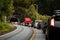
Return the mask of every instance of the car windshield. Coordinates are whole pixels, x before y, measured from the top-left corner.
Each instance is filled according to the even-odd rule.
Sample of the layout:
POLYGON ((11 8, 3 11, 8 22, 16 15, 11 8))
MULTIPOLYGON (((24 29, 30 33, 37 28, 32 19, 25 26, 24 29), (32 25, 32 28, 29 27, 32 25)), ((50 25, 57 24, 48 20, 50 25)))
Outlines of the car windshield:
POLYGON ((10 21, 17 22, 19 21, 15 18, 11 18, 10 21))

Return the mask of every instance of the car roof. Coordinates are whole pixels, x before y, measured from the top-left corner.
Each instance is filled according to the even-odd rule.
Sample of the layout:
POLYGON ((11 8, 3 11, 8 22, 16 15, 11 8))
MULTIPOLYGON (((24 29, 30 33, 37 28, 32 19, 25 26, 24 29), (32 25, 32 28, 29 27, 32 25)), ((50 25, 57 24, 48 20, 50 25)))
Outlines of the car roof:
POLYGON ((42 22, 42 20, 34 20, 37 21, 42 22))

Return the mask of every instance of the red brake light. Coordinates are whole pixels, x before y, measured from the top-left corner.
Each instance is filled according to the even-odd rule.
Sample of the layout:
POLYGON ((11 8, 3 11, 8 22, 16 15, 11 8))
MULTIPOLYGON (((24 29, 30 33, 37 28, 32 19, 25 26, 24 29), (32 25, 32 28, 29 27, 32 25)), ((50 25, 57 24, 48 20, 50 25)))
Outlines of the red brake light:
POLYGON ((51 24, 49 25, 54 26, 55 25, 54 20, 54 18, 51 19, 51 24))

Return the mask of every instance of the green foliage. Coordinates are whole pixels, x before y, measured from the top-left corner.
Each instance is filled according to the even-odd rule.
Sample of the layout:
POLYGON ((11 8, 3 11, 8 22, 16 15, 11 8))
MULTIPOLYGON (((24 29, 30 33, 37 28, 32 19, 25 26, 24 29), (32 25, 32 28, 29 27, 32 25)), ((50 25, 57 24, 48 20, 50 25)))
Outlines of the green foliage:
MULTIPOLYGON (((3 17, 7 16, 7 17, 11 15, 12 13, 13 15, 14 9, 13 4, 13 0, 0 0, 0 33, 1 31, 1 30, 9 29, 13 28, 11 26, 7 25, 4 21, 5 18, 3 17)), ((5 30, 7 31, 9 30, 5 30)))
MULTIPOLYGON (((0 32, 2 30, 8 29, 12 29, 13 27, 8 25, 8 23, 0 22, 0 32)), ((9 30, 7 30, 7 31, 8 31, 9 30)))
POLYGON ((31 5, 28 12, 29 15, 28 16, 33 20, 41 20, 46 21, 49 17, 50 19, 50 16, 44 15, 39 14, 35 9, 34 5, 31 5))
POLYGON ((19 6, 27 8, 30 8, 28 7, 36 1, 34 0, 14 0, 15 8, 17 6, 18 7, 19 6))
POLYGON ((0 0, 0 15, 10 15, 13 11, 13 0, 0 0))
POLYGON ((9 26, 7 23, 6 25, 3 21, 2 24, 0 21, 0 35, 1 35, 8 32, 12 29, 15 27, 9 26))
POLYGON ((34 20, 40 19, 39 16, 40 16, 35 9, 34 5, 31 5, 29 8, 29 12, 28 12, 31 19, 34 20))
POLYGON ((43 22, 48 20, 50 17, 51 16, 43 15, 42 14, 41 20, 43 20, 43 22))
POLYGON ((8 16, 12 15, 15 10, 13 4, 13 0, 10 0, 10 1, 7 7, 8 8, 7 12, 7 16, 8 16))
MULTIPOLYGON (((0 14, 1 16, 8 16, 11 15, 15 11, 13 10, 15 8, 13 7, 13 0, 0 0, 0 14)), ((0 17, 1 18, 1 17, 0 17)), ((4 18, 3 18, 4 19, 4 18)), ((0 19, 1 20, 1 19, 0 19)))
POLYGON ((20 15, 18 12, 16 15, 18 14, 19 15, 21 16, 19 17, 21 21, 25 21, 24 20, 25 17, 29 17, 33 20, 43 20, 43 21, 47 20, 50 16, 47 16, 39 14, 36 10, 34 5, 32 4, 33 5, 29 5, 31 6, 27 9, 23 7, 19 7, 18 9, 20 9, 16 11, 21 12, 20 15))

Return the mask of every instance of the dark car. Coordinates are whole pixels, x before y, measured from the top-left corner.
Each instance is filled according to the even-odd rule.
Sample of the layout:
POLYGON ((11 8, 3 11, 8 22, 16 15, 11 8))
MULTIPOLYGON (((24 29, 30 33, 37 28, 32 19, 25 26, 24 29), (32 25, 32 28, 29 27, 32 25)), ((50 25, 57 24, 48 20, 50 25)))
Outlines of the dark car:
POLYGON ((18 19, 16 18, 12 18, 11 17, 10 22, 18 22, 18 19))
POLYGON ((13 17, 11 18, 10 19, 10 23, 17 24, 18 24, 18 19, 14 17, 13 17))
POLYGON ((47 21, 46 21, 44 22, 43 22, 41 27, 43 31, 44 35, 45 34, 48 22, 47 24, 47 21))
MULTIPOLYGON (((47 23, 48 23, 46 30, 46 40, 60 40, 60 14, 56 14, 54 15, 49 19, 47 23)), ((59 13, 58 11, 57 13, 59 13)))
POLYGON ((37 27, 38 25, 37 29, 41 29, 41 27, 42 23, 40 22, 38 22, 37 27))

